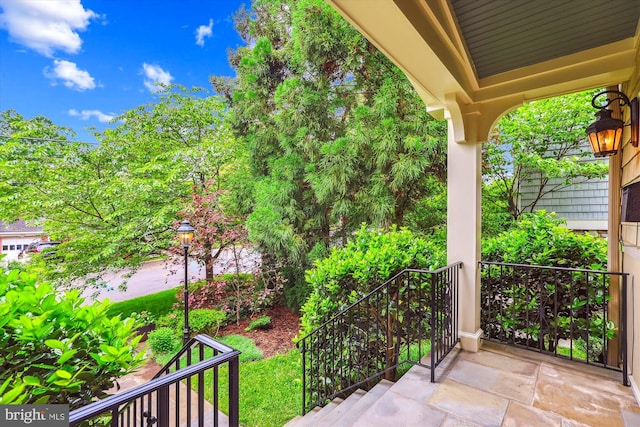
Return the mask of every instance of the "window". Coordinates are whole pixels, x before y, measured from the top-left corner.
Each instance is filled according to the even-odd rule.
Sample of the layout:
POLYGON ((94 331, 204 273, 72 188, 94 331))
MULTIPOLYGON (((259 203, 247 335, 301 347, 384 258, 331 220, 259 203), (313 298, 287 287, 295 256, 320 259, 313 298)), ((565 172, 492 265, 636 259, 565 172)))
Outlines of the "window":
POLYGON ((3 245, 2 248, 3 251, 7 251, 8 249, 8 245, 3 245))
POLYGON ((18 250, 22 250, 22 246, 23 245, 19 244, 17 246, 16 244, 16 249, 18 250))
POLYGON ((9 250, 15 250, 15 245, 10 245, 9 250))
POLYGON ((622 219, 621 217, 622 222, 640 222, 640 183, 635 183, 623 188, 621 213, 622 219))

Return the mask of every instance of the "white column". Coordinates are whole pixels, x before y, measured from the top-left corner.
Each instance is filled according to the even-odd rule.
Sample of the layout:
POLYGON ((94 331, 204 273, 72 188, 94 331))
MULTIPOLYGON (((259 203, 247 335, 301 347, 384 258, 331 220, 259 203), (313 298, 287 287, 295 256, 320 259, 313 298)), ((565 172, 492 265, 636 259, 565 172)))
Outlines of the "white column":
POLYGON ((463 266, 460 272, 459 293, 459 329, 461 346, 465 350, 475 352, 480 349, 482 332, 480 328, 480 275, 478 264, 481 258, 481 158, 481 145, 476 141, 456 142, 453 119, 449 118, 448 123, 448 193, 447 250, 448 263, 462 261, 463 266))

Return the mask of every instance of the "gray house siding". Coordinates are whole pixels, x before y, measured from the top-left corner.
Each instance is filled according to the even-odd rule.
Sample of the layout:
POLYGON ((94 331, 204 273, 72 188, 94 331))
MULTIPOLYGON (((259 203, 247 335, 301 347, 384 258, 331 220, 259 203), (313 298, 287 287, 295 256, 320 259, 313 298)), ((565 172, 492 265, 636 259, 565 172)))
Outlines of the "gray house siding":
MULTIPOLYGON (((590 180, 567 186, 546 195, 536 204, 534 211, 543 209, 549 212, 556 212, 558 216, 565 219, 569 228, 578 230, 593 231, 606 231, 608 214, 608 178, 590 180)), ((535 183, 536 179, 521 182, 521 206, 526 206, 534 201, 538 187, 535 183)), ((562 182, 560 179, 550 180, 550 187, 562 182)))

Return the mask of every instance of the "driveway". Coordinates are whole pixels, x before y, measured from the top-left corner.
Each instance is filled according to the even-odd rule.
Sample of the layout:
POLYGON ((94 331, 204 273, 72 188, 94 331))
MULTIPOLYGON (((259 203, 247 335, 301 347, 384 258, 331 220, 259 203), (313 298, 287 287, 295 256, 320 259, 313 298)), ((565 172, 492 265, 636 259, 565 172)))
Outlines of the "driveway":
MULTIPOLYGON (((107 273, 103 279, 109 284, 107 288, 100 290, 95 299, 100 300, 108 298, 113 302, 117 302, 155 293, 183 286, 184 282, 184 274, 183 263, 171 264, 164 260, 146 262, 138 271, 129 278, 124 278, 129 272, 107 273), (117 289, 124 279, 127 283, 125 292, 117 289)), ((260 254, 255 251, 244 249, 240 252, 239 273, 252 272, 260 263, 260 254)), ((214 274, 235 273, 236 269, 232 251, 224 250, 214 265, 214 274)), ((194 260, 190 260, 188 270, 189 283, 205 279, 204 266, 200 265, 194 260)), ((83 293, 83 297, 89 297, 89 301, 95 290, 88 290, 83 293)))

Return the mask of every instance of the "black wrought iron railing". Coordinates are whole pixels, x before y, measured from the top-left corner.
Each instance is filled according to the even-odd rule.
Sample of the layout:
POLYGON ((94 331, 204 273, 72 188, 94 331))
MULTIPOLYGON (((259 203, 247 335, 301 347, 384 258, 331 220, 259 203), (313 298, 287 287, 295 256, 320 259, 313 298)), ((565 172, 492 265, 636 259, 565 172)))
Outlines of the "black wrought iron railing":
POLYGON ((461 263, 456 263, 434 271, 408 269, 402 271, 321 325, 299 341, 298 346, 302 353, 303 393, 302 414, 317 406, 322 406, 334 398, 347 396, 358 388, 369 389, 383 378, 395 380, 398 370, 411 365, 419 365, 431 369, 431 382, 435 379, 435 368, 458 343, 458 280, 461 263), (431 357, 424 358, 429 352, 431 357))
POLYGON ((484 332, 484 339, 503 343, 575 361, 623 372, 623 383, 628 386, 627 365, 627 274, 595 270, 489 262, 480 262, 481 272, 481 326, 484 332))
POLYGON ((204 335, 198 335, 190 340, 150 382, 125 391, 73 411, 69 415, 69 427, 82 426, 140 427, 199 426, 211 426, 226 425, 233 427, 239 427, 239 352, 204 335), (219 368, 226 365, 228 370, 228 408, 220 408, 219 368), (227 409, 228 420, 221 424, 219 409, 227 409))

